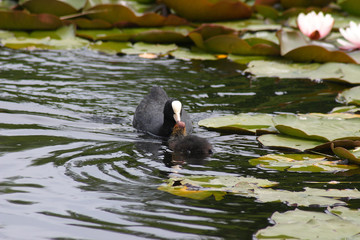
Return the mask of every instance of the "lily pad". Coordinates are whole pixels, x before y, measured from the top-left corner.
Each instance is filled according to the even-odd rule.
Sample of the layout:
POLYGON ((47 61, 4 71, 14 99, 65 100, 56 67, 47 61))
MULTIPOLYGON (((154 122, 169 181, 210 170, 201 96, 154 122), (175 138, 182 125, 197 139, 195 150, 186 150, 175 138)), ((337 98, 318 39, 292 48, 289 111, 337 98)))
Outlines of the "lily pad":
POLYGON ((227 194, 238 195, 238 196, 255 198, 259 201, 264 202, 281 202, 293 206, 312 206, 314 205, 323 206, 346 205, 346 203, 336 198, 343 198, 343 196, 348 196, 352 198, 360 198, 360 193, 356 190, 341 190, 333 189, 327 190, 311 188, 305 188, 305 191, 295 192, 268 188, 278 184, 277 182, 273 182, 265 179, 259 179, 252 177, 220 176, 191 176, 189 177, 182 177, 170 178, 165 185, 161 185, 158 189, 176 195, 201 200, 213 195, 216 200, 221 200, 227 194))
POLYGON ((69 20, 79 28, 82 29, 108 29, 112 28, 112 24, 104 20, 100 19, 93 19, 93 20, 85 18, 75 18, 77 19, 69 20))
POLYGON ((320 63, 294 63, 283 61, 251 61, 248 65, 246 72, 252 73, 258 77, 269 77, 292 78, 300 79, 303 78, 307 78, 313 80, 319 80, 319 79, 339 82, 343 82, 353 84, 360 84, 360 78, 358 77, 360 74, 360 65, 356 64, 332 63, 318 64, 320 63))
POLYGON ((360 16, 360 6, 358 1, 356 0, 343 0, 339 1, 339 4, 342 9, 343 10, 350 14, 360 16))
POLYGON ((302 7, 304 8, 312 6, 324 7, 335 0, 281 0, 281 3, 284 8, 302 7))
POLYGON ((360 86, 357 86, 350 89, 344 91, 338 94, 337 99, 338 100, 347 104, 353 104, 360 105, 360 86))
POLYGON ((108 41, 106 42, 98 41, 94 43, 93 43, 88 47, 91 49, 97 51, 103 52, 109 54, 114 54, 121 53, 123 49, 125 49, 131 47, 131 43, 129 42, 116 42, 108 41))
POLYGON ((11 30, 53 30, 58 28, 63 25, 62 21, 56 16, 51 14, 31 14, 24 11, 0 11, 0 29, 11 30))
POLYGON ((203 120, 199 121, 198 125, 209 129, 234 132, 244 134, 254 134, 258 131, 267 132, 276 132, 272 120, 273 115, 267 114, 246 114, 242 113, 242 114, 217 117, 208 118, 203 120))
POLYGON ((191 50, 187 48, 179 48, 174 51, 170 52, 169 54, 177 59, 188 60, 216 60, 218 59, 215 54, 208 53, 204 51, 198 50, 200 49, 195 50, 191 50))
POLYGON ((347 150, 346 148, 340 147, 334 147, 334 145, 331 145, 332 149, 335 154, 341 158, 346 159, 350 160, 348 161, 354 164, 360 165, 360 149, 359 147, 353 150, 347 150))
POLYGON ((144 53, 150 53, 158 55, 165 55, 172 51, 176 50, 178 47, 174 44, 166 44, 168 45, 162 44, 150 44, 139 42, 132 45, 131 48, 126 48, 121 50, 123 51, 120 52, 127 54, 136 54, 136 55, 144 53))
POLYGON ((273 118, 274 124, 277 130, 281 133, 296 137, 313 140, 320 141, 329 141, 345 139, 352 140, 360 140, 360 118, 345 118, 338 115, 336 118, 332 115, 328 115, 317 116, 309 114, 294 115, 290 114, 281 114, 273 118))
POLYGON ((270 23, 263 20, 257 19, 246 19, 244 20, 239 21, 221 22, 216 22, 216 25, 219 25, 224 27, 233 29, 239 31, 247 31, 251 32, 262 31, 276 31, 281 29, 282 27, 281 25, 276 23, 270 22, 270 23))
POLYGON ((195 1, 189 0, 162 0, 168 7, 172 9, 180 16, 192 21, 199 21, 203 22, 216 21, 220 21, 242 19, 251 17, 252 11, 250 7, 244 3, 240 1, 216 0, 217 1, 205 0, 199 0, 195 1))
POLYGON ((85 6, 86 0, 67 1, 53 0, 28 0, 26 1, 22 1, 22 6, 28 10, 32 13, 40 14, 41 13, 45 13, 52 14, 58 16, 64 16, 74 14, 79 10, 85 6))
POLYGON ((163 16, 153 12, 146 13, 138 17, 131 9, 126 6, 118 4, 101 4, 93 7, 87 10, 88 14, 86 15, 92 19, 100 19, 108 22, 116 26, 120 27, 130 25, 134 25, 142 27, 150 27, 169 26, 173 26, 186 25, 189 23, 184 19, 174 15, 163 16))
POLYGON ((310 154, 269 154, 255 159, 250 159, 249 162, 252 165, 268 169, 272 169, 280 171, 297 172, 331 172, 346 171, 350 169, 355 169, 359 166, 347 165, 341 164, 341 161, 331 161, 327 160, 324 156, 320 155, 310 154))
MULTIPOLYGON (((277 32, 278 37, 280 42, 281 51, 281 55, 289 59, 299 62, 330 62, 353 63, 357 63, 357 61, 343 51, 331 50, 328 49, 323 46, 316 45, 312 42, 306 39, 304 35, 298 31, 286 31, 282 30, 277 32)), ((331 47, 334 48, 334 46, 331 47)))
POLYGON ((16 49, 26 49, 30 50, 41 49, 66 49, 64 50, 76 49, 88 46, 89 42, 86 40, 79 38, 75 36, 75 30, 72 24, 68 27, 62 27, 55 31, 51 32, 35 32, 31 33, 29 37, 16 37, 12 38, 2 39, 1 42, 5 47, 16 49))
POLYGON ((348 208, 339 206, 334 208, 329 208, 327 213, 307 211, 296 209, 282 213, 276 212, 271 216, 271 220, 275 225, 260 230, 254 235, 258 239, 337 239, 356 239, 360 232, 360 225, 359 221, 360 217, 360 210, 352 210, 348 208))
POLYGON ((269 187, 273 186, 277 184, 277 182, 273 182, 265 179, 259 179, 252 177, 221 176, 192 176, 188 177, 174 178, 169 179, 167 184, 159 187, 158 189, 164 191, 177 195, 197 199, 204 199, 214 194, 216 200, 221 200, 225 194, 229 192, 242 194, 243 196, 247 196, 252 197, 254 189, 261 187, 269 187))

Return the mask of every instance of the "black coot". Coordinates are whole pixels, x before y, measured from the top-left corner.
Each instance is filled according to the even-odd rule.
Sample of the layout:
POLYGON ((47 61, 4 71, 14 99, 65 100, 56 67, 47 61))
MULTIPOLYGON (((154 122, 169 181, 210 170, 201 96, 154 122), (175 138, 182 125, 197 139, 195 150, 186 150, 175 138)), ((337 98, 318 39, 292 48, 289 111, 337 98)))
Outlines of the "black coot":
POLYGON ((168 141, 169 148, 173 150, 175 154, 180 154, 187 157, 198 158, 204 158, 212 154, 212 147, 210 143, 204 138, 199 137, 195 135, 186 135, 186 127, 184 122, 180 121, 175 124, 173 131, 168 141))
POLYGON ((182 109, 181 103, 177 100, 168 97, 166 93, 162 88, 158 86, 153 86, 149 94, 145 96, 136 109, 133 120, 133 126, 137 129, 153 135, 164 137, 168 137, 171 135, 173 128, 177 121, 183 121, 186 125, 187 133, 190 133, 192 130, 192 125, 191 120, 189 116, 186 111, 182 109))

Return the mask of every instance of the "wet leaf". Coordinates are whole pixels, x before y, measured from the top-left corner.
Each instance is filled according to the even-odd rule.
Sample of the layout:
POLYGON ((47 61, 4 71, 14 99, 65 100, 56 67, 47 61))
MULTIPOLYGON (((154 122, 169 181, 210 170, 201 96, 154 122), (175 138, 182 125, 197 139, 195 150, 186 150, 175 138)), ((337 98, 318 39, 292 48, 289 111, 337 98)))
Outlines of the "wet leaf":
POLYGON ((0 29, 11 30, 53 30, 58 28, 63 25, 62 21, 56 16, 49 14, 30 14, 24 11, 0 11, 0 29))
POLYGON ((132 45, 131 48, 128 48, 122 49, 122 52, 126 54, 136 54, 136 55, 144 53, 150 53, 158 55, 165 55, 172 51, 176 50, 178 47, 174 44, 167 44, 169 45, 161 44, 150 44, 139 42, 132 45))
POLYGON ((341 102, 343 102, 347 104, 353 104, 360 105, 360 86, 356 86, 356 87, 351 88, 344 91, 338 94, 337 99, 341 102))
POLYGON ((360 74, 360 65, 356 64, 332 63, 318 64, 320 63, 307 63, 309 64, 301 63, 294 63, 282 61, 251 61, 248 65, 246 72, 250 72, 258 77, 269 77, 292 78, 300 79, 302 78, 306 78, 314 80, 320 80, 318 79, 326 80, 349 83, 352 84, 360 84, 360 78, 358 77, 360 74))
POLYGON ((349 160, 349 162, 350 162, 354 164, 360 165, 360 149, 359 147, 353 150, 347 150, 346 148, 340 147, 334 147, 333 143, 331 146, 332 150, 334 153, 335 154, 341 158, 349 160))
POLYGON ((52 14, 58 16, 64 16, 74 14, 79 10, 85 6, 86 0, 67 1, 61 0, 63 1, 57 0, 28 0, 26 1, 22 1, 22 6, 28 10, 32 13, 37 13, 35 14, 44 13, 52 14))
POLYGON ((258 239, 336 239, 355 239, 360 232, 360 225, 359 221, 360 217, 360 210, 353 210, 343 207, 336 207, 331 209, 329 208, 327 213, 307 211, 296 209, 282 213, 276 212, 271 216, 271 220, 275 225, 260 230, 254 235, 258 239))
POLYGON ((220 21, 242 19, 251 17, 252 12, 250 7, 244 3, 240 1, 233 1, 219 0, 215 1, 205 0, 199 0, 195 1, 189 0, 162 0, 166 5, 172 9, 180 16, 192 21, 200 21, 204 22, 215 21, 220 21))
POLYGON ((64 50, 76 49, 88 46, 89 42, 86 40, 76 37, 75 36, 75 31, 74 26, 70 25, 71 26, 59 28, 58 30, 50 32, 33 32, 27 37, 19 37, 9 38, 1 40, 1 43, 6 47, 16 49, 27 49, 31 50, 40 49, 66 49, 64 50))
POLYGON ((345 139, 352 140, 360 140, 360 118, 345 118, 339 115, 335 115, 337 116, 323 114, 322 116, 317 116, 309 114, 294 115, 288 114, 281 114, 273 118, 274 124, 277 130, 281 133, 300 138, 315 140, 320 141, 329 141, 345 139))
POLYGON ((358 1, 356 0, 341 0, 343 1, 339 1, 339 4, 342 9, 348 13, 351 14, 355 15, 360 16, 360 6, 358 1))
POLYGON ((125 49, 131 47, 131 43, 129 42, 115 42, 109 41, 105 42, 100 41, 93 43, 89 46, 90 49, 102 52, 109 54, 114 54, 121 53, 123 49, 125 49))
POLYGON ((308 41, 303 34, 298 31, 286 31, 282 30, 277 33, 280 43, 281 51, 281 55, 289 59, 293 60, 297 62, 331 62, 354 63, 358 63, 353 58, 346 53, 342 51, 333 50, 329 50, 323 46, 315 45, 315 42, 308 41))
POLYGON ((350 169, 355 169, 359 167, 352 165, 347 165, 341 164, 341 161, 328 161, 325 157, 321 155, 309 154, 269 154, 255 159, 250 159, 249 162, 252 165, 268 169, 272 169, 280 171, 297 172, 331 172, 346 171, 350 169))
POLYGON ((254 134, 260 130, 270 132, 276 132, 273 125, 272 118, 273 116, 269 114, 241 114, 237 115, 231 115, 218 117, 214 117, 201 120, 197 125, 210 129, 222 131, 227 131, 245 134, 254 134))
POLYGON ((188 177, 174 178, 169 179, 167 184, 159 187, 158 189, 164 191, 168 192, 172 194, 195 199, 204 199, 214 194, 216 200, 221 200, 226 193, 238 193, 244 196, 252 197, 254 189, 261 187, 269 187, 273 186, 277 184, 277 182, 273 182, 265 179, 259 179, 252 177, 221 176, 192 176, 188 177))
POLYGON ((325 142, 321 141, 320 141, 305 139, 294 137, 288 136, 290 135, 278 134, 266 134, 261 136, 257 139, 264 147, 268 147, 278 149, 290 151, 301 151, 301 152, 315 148, 321 145, 325 142))

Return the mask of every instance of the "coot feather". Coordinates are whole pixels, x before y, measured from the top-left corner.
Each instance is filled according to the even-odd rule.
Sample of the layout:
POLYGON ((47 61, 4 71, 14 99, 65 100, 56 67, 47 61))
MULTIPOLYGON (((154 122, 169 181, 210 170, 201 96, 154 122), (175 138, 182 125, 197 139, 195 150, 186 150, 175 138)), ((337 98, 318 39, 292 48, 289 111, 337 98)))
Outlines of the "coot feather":
POLYGON ((185 122, 187 131, 189 134, 192 130, 192 125, 191 120, 187 112, 182 108, 181 104, 178 100, 168 97, 166 93, 162 88, 158 86, 153 86, 151 90, 148 95, 145 96, 136 109, 133 120, 133 126, 137 129, 145 132, 149 134, 164 137, 169 137, 177 121, 181 121, 185 122))

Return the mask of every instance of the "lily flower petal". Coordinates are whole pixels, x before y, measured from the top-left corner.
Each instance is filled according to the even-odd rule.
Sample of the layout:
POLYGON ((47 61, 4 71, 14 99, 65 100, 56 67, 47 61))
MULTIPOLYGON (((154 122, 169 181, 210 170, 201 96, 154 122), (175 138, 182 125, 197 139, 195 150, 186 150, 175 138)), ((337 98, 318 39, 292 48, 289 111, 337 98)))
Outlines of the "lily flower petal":
POLYGON ((349 25, 350 26, 345 29, 343 28, 338 29, 341 34, 347 41, 346 41, 342 39, 338 39, 337 42, 341 45, 340 48, 349 50, 358 49, 360 48, 360 24, 356 24, 355 22, 351 21, 349 25))
POLYGON ((298 16, 297 20, 297 24, 301 32, 305 35, 314 40, 316 40, 321 39, 325 37, 330 33, 332 28, 334 24, 334 18, 329 14, 324 15, 324 13, 320 12, 317 14, 313 11, 305 15, 304 13, 300 13, 298 16))

